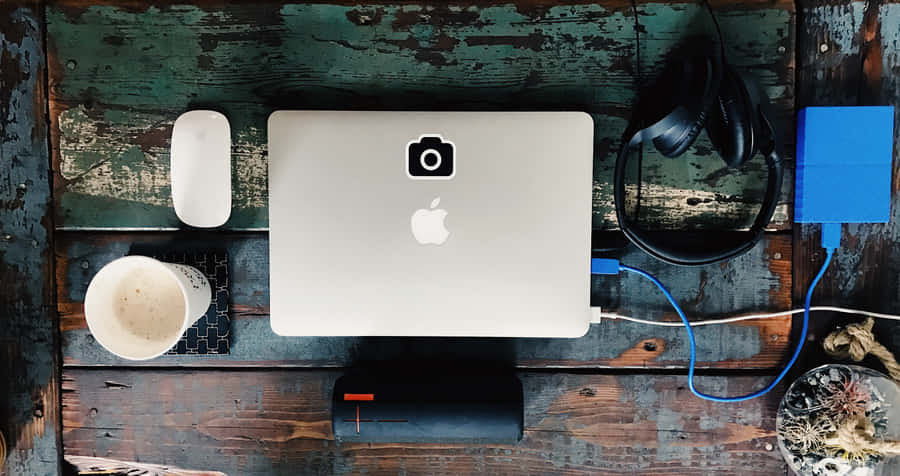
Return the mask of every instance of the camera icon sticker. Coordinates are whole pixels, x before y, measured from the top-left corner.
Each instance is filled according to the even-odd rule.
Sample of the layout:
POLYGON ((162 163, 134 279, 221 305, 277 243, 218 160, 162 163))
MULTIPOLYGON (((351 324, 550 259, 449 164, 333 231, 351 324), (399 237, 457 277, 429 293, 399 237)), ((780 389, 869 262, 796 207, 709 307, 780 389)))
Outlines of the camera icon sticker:
POLYGON ((409 178, 420 180, 444 180, 453 178, 456 172, 455 157, 455 145, 438 134, 422 134, 419 138, 408 143, 406 149, 406 171, 409 178))

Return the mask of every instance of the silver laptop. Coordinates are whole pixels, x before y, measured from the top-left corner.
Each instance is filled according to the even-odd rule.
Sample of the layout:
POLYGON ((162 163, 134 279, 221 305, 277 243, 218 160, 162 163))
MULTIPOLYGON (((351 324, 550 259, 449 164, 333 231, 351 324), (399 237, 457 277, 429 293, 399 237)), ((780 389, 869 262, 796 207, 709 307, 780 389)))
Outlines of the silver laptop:
POLYGON ((593 123, 588 114, 573 112, 382 112, 277 111, 268 120, 271 327, 278 334, 288 336, 439 336, 578 337, 587 331, 590 320, 590 234, 591 230, 593 123))

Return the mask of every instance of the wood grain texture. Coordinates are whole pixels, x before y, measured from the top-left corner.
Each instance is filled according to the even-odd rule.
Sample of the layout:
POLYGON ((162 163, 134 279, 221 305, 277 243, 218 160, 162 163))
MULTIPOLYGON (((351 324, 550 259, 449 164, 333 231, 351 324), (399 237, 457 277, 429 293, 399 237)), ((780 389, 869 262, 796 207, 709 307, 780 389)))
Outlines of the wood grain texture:
MULTIPOLYGON (((344 474, 691 474, 729 474, 758 475, 787 474, 774 438, 774 417, 780 391, 736 407, 702 401, 691 396, 683 376, 612 376, 534 373, 519 373, 525 395, 525 428, 523 440, 514 445, 416 444, 339 444, 333 440, 330 418, 331 389, 339 371, 190 371, 69 369, 65 371, 63 397, 65 454, 92 455, 128 460, 147 461, 247 475, 344 474)), ((763 379, 752 377, 700 377, 698 384, 715 392, 742 393, 765 384, 763 379)))
MULTIPOLYGON (((815 106, 886 105, 900 106, 900 11, 900 2, 858 2, 840 1, 823 4, 816 2, 801 2, 802 9, 801 40, 798 50, 801 60, 799 72, 798 106, 815 106)), ((900 109, 895 109, 893 184, 890 222, 886 224, 865 224, 843 225, 842 245, 814 294, 814 303, 854 307, 889 313, 900 312, 900 297, 897 292, 900 280, 900 178, 898 174, 900 147, 900 109)), ((823 262, 824 254, 820 247, 819 226, 805 225, 794 228, 794 298, 796 303, 801 303, 808 284, 823 262)), ((875 330, 876 338, 900 356, 900 325, 893 321, 878 320, 875 330)), ((810 329, 818 342, 837 326, 857 318, 822 313, 815 318, 810 329)), ((820 351, 808 355, 807 367, 823 362, 826 358, 820 351)), ((873 368, 882 368, 875 359, 866 362, 873 368)))
MULTIPOLYGON (((687 35, 712 32, 709 18, 698 2, 639 3, 642 65, 635 67, 634 19, 628 2, 571 3, 553 4, 543 1, 441 3, 305 4, 206 2, 188 6, 163 1, 157 6, 131 1, 94 3, 67 0, 52 2, 47 8, 57 225, 61 229, 176 228, 180 225, 171 208, 168 163, 169 138, 175 117, 191 108, 209 107, 223 111, 232 122, 234 211, 227 227, 234 229, 264 229, 267 225, 265 120, 272 110, 291 108, 333 109, 580 110, 592 112, 595 122, 594 227, 615 228, 611 181, 616 149, 634 100, 638 68, 647 79, 660 69, 670 49, 687 35)), ((739 174, 725 173, 704 137, 684 160, 670 160, 646 151, 641 218, 654 228, 732 228, 749 226, 765 185, 763 160, 754 160, 739 174)), ((792 130, 794 13, 792 1, 715 4, 733 63, 758 77, 773 99, 783 130, 792 130)), ((791 180, 788 176, 773 228, 790 228, 791 180)), ((789 133, 785 150, 793 150, 789 133)))
MULTIPOLYGON (((276 336, 270 329, 268 313, 268 242, 264 233, 219 234, 213 233, 105 233, 101 235, 71 232, 58 235, 57 258, 58 304, 61 318, 64 364, 69 365, 117 365, 126 364, 101 348, 87 330, 83 315, 83 299, 91 277, 109 261, 128 254, 132 247, 191 250, 223 245, 229 251, 231 306, 233 313, 231 354, 216 356, 163 356, 143 365, 226 366, 240 365, 341 366, 363 362, 418 359, 487 361, 526 367, 630 367, 653 368, 684 367, 689 353, 684 329, 652 327, 620 321, 606 321, 592 326, 586 337, 575 339, 412 339, 390 338, 292 338, 276 336)), ((786 309, 790 303, 790 235, 770 235, 748 254, 722 265, 694 268, 668 267, 634 250, 621 257, 624 261, 652 272, 666 282, 692 319, 763 309, 786 309)), ((790 320, 772 319, 725 326, 710 326, 697 329, 699 366, 722 368, 772 368, 781 363, 789 343, 790 320)), ((652 285, 630 275, 593 278, 592 304, 643 318, 675 320, 679 319, 652 285)))
POLYGON ((0 4, 0 430, 5 436, 8 452, 6 463, 0 465, 0 474, 55 474, 59 471, 60 445, 58 342, 53 296, 50 200, 50 164, 47 141, 45 66, 42 33, 42 14, 38 1, 5 1, 0 4))

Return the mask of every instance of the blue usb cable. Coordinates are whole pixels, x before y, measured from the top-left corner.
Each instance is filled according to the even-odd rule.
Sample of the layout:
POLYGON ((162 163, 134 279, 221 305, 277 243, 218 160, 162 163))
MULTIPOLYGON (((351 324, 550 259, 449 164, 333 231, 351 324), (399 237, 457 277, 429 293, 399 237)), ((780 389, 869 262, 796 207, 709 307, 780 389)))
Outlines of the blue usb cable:
POLYGON ((822 245, 826 252, 825 261, 820 270, 811 283, 805 299, 802 328, 798 343, 792 356, 786 366, 770 384, 761 390, 746 395, 733 397, 722 397, 705 394, 697 390, 694 385, 694 378, 696 358, 696 350, 695 337, 690 323, 685 314, 671 294, 659 280, 647 272, 640 269, 621 264, 616 259, 592 259, 591 268, 592 274, 613 275, 623 271, 639 275, 647 279, 656 285, 673 307, 680 317, 688 334, 690 346, 690 356, 688 374, 688 385, 691 392, 701 399, 719 402, 738 402, 753 399, 769 392, 786 376, 800 354, 807 336, 812 293, 828 267, 835 250, 840 244, 841 224, 824 224, 822 231, 822 245))

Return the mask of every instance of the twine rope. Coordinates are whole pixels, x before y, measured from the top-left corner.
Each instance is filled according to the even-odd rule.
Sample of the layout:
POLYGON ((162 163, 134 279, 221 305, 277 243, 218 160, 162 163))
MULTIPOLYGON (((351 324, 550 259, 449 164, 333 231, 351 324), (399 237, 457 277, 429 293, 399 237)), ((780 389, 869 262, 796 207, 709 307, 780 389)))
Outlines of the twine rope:
POLYGON ((828 447, 844 450, 845 455, 855 455, 859 457, 870 454, 880 454, 885 456, 900 455, 900 441, 888 441, 876 439, 874 435, 875 429, 871 421, 862 415, 847 420, 832 434, 827 437, 824 441, 828 447))
POLYGON ((829 334, 823 341, 823 347, 827 354, 833 357, 844 359, 849 358, 858 362, 870 354, 878 358, 886 368, 890 377, 900 384, 900 365, 891 351, 877 341, 872 331, 874 324, 874 319, 870 317, 863 322, 851 324, 842 329, 837 330, 829 334))

